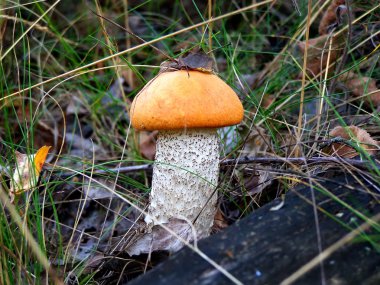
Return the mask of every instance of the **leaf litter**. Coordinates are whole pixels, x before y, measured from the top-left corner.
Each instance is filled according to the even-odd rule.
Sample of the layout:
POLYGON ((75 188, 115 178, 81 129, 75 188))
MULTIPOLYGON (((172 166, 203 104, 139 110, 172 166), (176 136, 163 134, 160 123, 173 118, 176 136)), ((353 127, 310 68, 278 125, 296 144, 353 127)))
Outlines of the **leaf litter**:
MULTIPOLYGON (((158 228, 138 244, 128 248, 132 231, 139 231, 138 219, 140 215, 116 198, 108 191, 85 179, 72 177, 53 194, 60 217, 62 235, 67 243, 71 237, 68 251, 72 266, 79 262, 86 262, 98 271, 105 259, 117 252, 129 251, 131 255, 149 249, 157 249, 178 243, 176 239, 161 239, 162 229, 158 228), (80 217, 75 216, 75 210, 81 207, 83 211, 80 217), (76 220, 80 221, 75 225, 76 220)), ((331 64, 336 63, 341 56, 345 43, 345 37, 330 37, 330 31, 339 26, 345 11, 343 6, 345 1, 334 0, 323 15, 319 25, 320 36, 309 39, 309 57, 307 69, 311 77, 322 73, 327 66, 327 55, 331 64)), ((84 136, 72 127, 66 138, 66 144, 71 148, 65 149, 66 155, 78 157, 78 165, 69 159, 60 158, 59 163, 79 170, 95 156, 98 161, 110 159, 108 150, 92 133, 97 129, 89 123, 91 136, 84 136)), ((347 158, 356 157, 360 152, 357 148, 350 146, 346 141, 355 144, 364 149, 371 155, 376 155, 378 143, 363 129, 355 126, 343 127, 339 126, 332 129, 329 134, 330 138, 341 138, 345 141, 333 140, 329 147, 324 150, 325 154, 347 158)), ((270 171, 272 167, 238 166, 232 172, 237 181, 233 194, 250 196, 262 193, 273 186, 276 176, 270 171)), ((360 99, 365 98, 365 103, 378 107, 380 92, 376 85, 376 78, 362 76, 350 71, 339 76, 338 80, 349 90, 349 94, 360 99)), ((125 83, 125 75, 114 80, 107 93, 101 100, 103 110, 108 116, 120 118, 127 122, 129 120, 122 104, 123 100, 120 85, 127 94, 132 92, 125 83)), ((240 156, 267 156, 273 154, 273 139, 261 128, 248 130, 242 137, 247 139, 240 151, 240 156)), ((36 175, 25 176, 23 170, 13 174, 11 193, 18 193, 35 188, 40 171, 33 170, 36 175)), ((144 158, 153 160, 155 152, 155 133, 139 133, 139 151, 144 158)), ((192 58, 182 57, 176 64, 172 63, 171 68, 199 68, 208 71, 213 70, 210 64, 195 54, 192 58)), ((146 204, 146 196, 135 185, 118 181, 98 179, 110 188, 116 187, 115 191, 125 191, 121 184, 142 199, 136 203, 146 204)), ((68 100, 66 115, 87 117, 91 111, 74 95, 74 100, 68 100)), ((225 228, 231 221, 231 215, 240 216, 242 211, 232 214, 233 210, 227 208, 223 201, 215 219, 216 227, 225 228)), ((295 138, 289 135, 284 137, 282 148, 287 157, 292 157, 293 153, 292 148, 297 142, 295 138)), ((23 154, 17 162, 18 170, 33 169, 33 157, 23 154)), ((147 31, 140 17, 132 16, 130 20, 135 31, 147 31)), ((49 240, 53 243, 58 234, 58 224, 52 221, 48 223, 51 228, 48 234, 49 240)), ((228 143, 225 149, 227 154, 235 148, 235 138, 231 138, 230 132, 226 131, 228 143)), ((188 234, 189 225, 180 219, 168 225, 172 227, 181 227, 188 234)), ((302 56, 305 51, 306 42, 298 42, 298 48, 302 56)), ((273 104, 272 95, 266 95, 269 99, 262 104, 266 108, 273 104)), ((47 216, 52 219, 52 210, 48 205, 47 216)), ((136 57, 144 58, 147 53, 141 52, 136 57)), ((246 74, 253 83, 256 79, 250 74, 246 74)), ((56 265, 67 262, 56 260, 56 265)), ((221 62, 224 58, 218 57, 216 62, 221 62)), ((281 202, 276 210, 284 206, 281 202)), ((59 246, 51 244, 52 249, 59 246)), ((38 155, 37 162, 42 161, 38 155)), ((333 73, 334 67, 328 70, 333 73)), ((139 179, 137 175, 132 178, 139 179)), ((53 257, 55 251, 51 250, 53 257)))
POLYGON ((50 148, 50 146, 43 146, 34 154, 23 154, 16 151, 15 155, 16 157, 16 161, 9 191, 10 200, 12 204, 16 197, 22 193, 30 191, 36 187, 38 182, 41 171, 44 164, 50 148))

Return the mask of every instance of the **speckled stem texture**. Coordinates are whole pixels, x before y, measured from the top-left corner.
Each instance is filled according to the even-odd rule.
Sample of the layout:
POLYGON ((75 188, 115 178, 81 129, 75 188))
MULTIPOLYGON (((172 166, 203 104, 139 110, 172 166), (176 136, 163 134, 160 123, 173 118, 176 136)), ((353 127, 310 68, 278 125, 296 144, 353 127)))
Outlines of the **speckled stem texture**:
MULTIPOLYGON (((217 195, 215 191, 218 179, 219 165, 219 146, 217 133, 216 129, 188 129, 190 130, 168 131, 163 131, 159 133, 157 144, 150 200, 150 205, 148 211, 149 215, 155 217, 159 223, 166 223, 172 218, 186 220, 192 222, 196 219, 194 225, 198 238, 204 237, 209 235, 212 227, 216 209, 217 195)), ((145 220, 149 224, 154 223, 148 215, 145 220)))

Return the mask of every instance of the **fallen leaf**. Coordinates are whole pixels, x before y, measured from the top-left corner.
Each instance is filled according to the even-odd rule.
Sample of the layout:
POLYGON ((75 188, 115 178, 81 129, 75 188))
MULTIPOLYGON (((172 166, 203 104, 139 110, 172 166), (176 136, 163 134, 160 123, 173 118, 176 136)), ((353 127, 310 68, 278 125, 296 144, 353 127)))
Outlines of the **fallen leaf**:
POLYGON ((66 107, 66 115, 88 115, 89 111, 87 109, 86 111, 85 105, 81 100, 81 94, 74 94, 73 96, 71 95, 67 95, 68 98, 67 99, 68 103, 66 107))
POLYGON ((132 91, 138 85, 137 83, 138 81, 135 73, 130 69, 126 69, 121 72, 123 77, 128 85, 128 86, 132 91))
MULTIPOLYGON (((329 51, 330 43, 330 39, 329 35, 323 35, 316 38, 310 39, 308 44, 307 63, 307 73, 311 76, 315 76, 319 74, 322 70, 326 68, 327 64, 328 56, 330 51, 330 55, 329 63, 331 64, 335 62, 341 54, 343 41, 344 37, 342 35, 332 36, 331 50, 329 51)), ((299 42, 298 47, 301 53, 304 54, 306 47, 306 42, 299 42)), ((330 68, 331 73, 335 69, 330 68)))
POLYGON ((337 12, 338 7, 345 4, 345 0, 333 0, 323 15, 319 25, 319 33, 320 35, 324 35, 328 33, 329 27, 330 27, 339 21, 339 11, 337 12))
POLYGON ((265 94, 262 99, 261 107, 265 109, 268 109, 275 101, 275 96, 271 94, 265 94))
POLYGON ((39 176, 48 153, 50 146, 43 146, 35 154, 29 155, 16 152, 16 161, 15 170, 11 180, 10 193, 9 192, 11 202, 13 203, 15 196, 18 195, 35 187, 38 181, 39 176))
MULTIPOLYGON (((130 231, 130 236, 125 238, 126 241, 123 246, 120 242, 119 244, 120 250, 126 251, 130 256, 137 255, 144 253, 149 253, 160 250, 161 251, 168 251, 172 253, 176 252, 181 249, 184 245, 181 240, 159 225, 154 225, 151 229, 145 225, 142 229, 138 229, 138 231, 130 231)), ((171 218, 165 225, 165 227, 176 233, 179 237, 188 242, 192 241, 196 242, 197 238, 194 234, 192 227, 187 221, 171 218)))
MULTIPOLYGON (((273 176, 269 171, 257 170, 253 164, 252 166, 248 166, 238 167, 234 170, 235 176, 239 179, 242 186, 242 192, 246 194, 251 195, 262 192, 265 188, 271 184, 273 176)), ((267 152, 268 146, 270 141, 270 137, 266 133, 264 129, 260 128, 256 128, 249 131, 249 133, 244 141, 245 141, 243 148, 240 152, 242 156, 253 156, 257 157, 264 156, 267 152)), ((261 165, 259 167, 263 169, 266 168, 270 169, 270 167, 261 165)))
POLYGON ((112 84, 109 89, 104 95, 101 99, 101 106, 99 111, 103 112, 109 116, 113 118, 119 118, 126 121, 129 121, 129 117, 128 112, 125 112, 127 105, 127 110, 131 105, 131 100, 125 96, 133 90, 129 84, 128 86, 126 79, 123 77, 118 77, 112 84))
POLYGON ((221 210, 218 208, 214 217, 214 223, 212 229, 212 231, 213 233, 218 232, 223 229, 229 226, 223 215, 221 210))
POLYGON ((288 157, 299 157, 302 155, 303 151, 302 144, 298 141, 296 136, 295 134, 288 131, 289 130, 285 130, 280 132, 276 135, 276 140, 277 140, 283 153, 283 156, 288 157))
POLYGON ((103 159, 107 158, 107 154, 105 150, 100 146, 94 142, 91 138, 85 138, 81 135, 80 135, 73 133, 66 133, 65 138, 65 143, 70 146, 70 155, 73 156, 77 156, 83 158, 92 158, 95 152, 98 159, 103 159))
POLYGON ((152 160, 154 160, 156 151, 156 143, 158 132, 158 131, 149 132, 145 131, 140 131, 138 135, 139 137, 139 148, 141 155, 147 159, 152 160))
POLYGON ((346 87, 350 90, 352 95, 356 97, 360 97, 366 94, 369 94, 369 96, 366 96, 365 99, 368 104, 372 104, 376 107, 380 106, 380 89, 377 88, 375 79, 369 77, 361 76, 353 72, 348 72, 340 76, 339 80, 344 83, 346 87))
MULTIPOLYGON (((354 142, 356 141, 359 143, 360 147, 367 151, 371 155, 375 154, 378 149, 378 142, 372 138, 368 132, 356 126, 352 126, 346 127, 338 126, 330 131, 330 137, 340 137, 345 140, 354 142)), ((326 153, 333 156, 338 156, 344 158, 352 158, 358 155, 358 152, 352 147, 344 143, 334 142, 330 146, 325 148, 324 151, 326 153)))

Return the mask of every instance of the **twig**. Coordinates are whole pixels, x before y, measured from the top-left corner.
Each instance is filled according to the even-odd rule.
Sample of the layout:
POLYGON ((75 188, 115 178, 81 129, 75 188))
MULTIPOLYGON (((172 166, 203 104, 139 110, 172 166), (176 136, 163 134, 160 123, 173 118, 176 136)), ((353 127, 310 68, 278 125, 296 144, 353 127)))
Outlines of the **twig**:
MULTIPOLYGON (((153 164, 145 164, 141 165, 137 165, 121 167, 106 169, 93 170, 93 176, 96 176, 119 172, 122 173, 130 173, 142 171, 147 171, 152 170, 153 164)), ((81 174, 76 171, 74 172, 63 172, 56 175, 63 179, 70 177, 77 176, 81 174)), ((45 168, 43 169, 47 171, 60 172, 60 170, 58 169, 45 168)), ((87 172, 85 169, 84 173, 86 173, 90 172, 90 168, 87 172)))
MULTIPOLYGON (((300 165, 305 164, 322 164, 329 163, 350 165, 360 169, 371 170, 376 169, 380 169, 380 164, 374 161, 350 159, 346 159, 335 157, 312 157, 310 158, 294 157, 289 158, 285 157, 242 157, 238 159, 225 159, 220 162, 220 167, 226 167, 238 165, 249 164, 296 164, 300 165)), ((153 163, 148 164, 128 166, 115 168, 94 170, 92 175, 102 175, 114 173, 130 173, 142 171, 151 171, 153 167, 153 163)), ((59 168, 55 169, 44 167, 45 171, 57 172, 57 176, 64 179, 70 177, 80 175, 77 171, 69 172, 60 172, 59 168)), ((84 170, 84 173, 90 172, 91 168, 88 171, 84 170)))
POLYGON ((307 164, 321 164, 330 163, 350 165, 362 169, 371 170, 375 168, 380 169, 380 165, 377 162, 365 160, 347 159, 340 158, 336 157, 310 157, 312 158, 294 157, 289 158, 281 157, 245 157, 237 160, 233 159, 229 159, 221 162, 220 166, 226 166, 256 163, 259 164, 276 164, 283 163, 300 164, 298 165, 307 164))

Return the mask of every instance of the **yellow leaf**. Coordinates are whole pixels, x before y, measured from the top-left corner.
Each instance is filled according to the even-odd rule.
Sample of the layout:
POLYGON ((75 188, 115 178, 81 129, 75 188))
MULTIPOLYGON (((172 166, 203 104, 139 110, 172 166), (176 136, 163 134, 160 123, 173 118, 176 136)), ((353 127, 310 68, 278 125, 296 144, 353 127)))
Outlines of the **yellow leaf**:
POLYGON ((44 163, 45 163, 46 158, 50 148, 52 147, 50 146, 44 146, 40 148, 35 155, 34 162, 35 166, 35 170, 38 175, 41 171, 44 163))
POLYGON ((51 146, 43 146, 35 154, 29 155, 16 152, 16 161, 15 170, 13 175, 9 194, 12 203, 16 194, 18 195, 35 187, 38 181, 40 172, 45 161, 49 150, 51 146))

